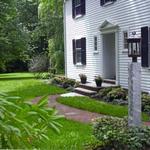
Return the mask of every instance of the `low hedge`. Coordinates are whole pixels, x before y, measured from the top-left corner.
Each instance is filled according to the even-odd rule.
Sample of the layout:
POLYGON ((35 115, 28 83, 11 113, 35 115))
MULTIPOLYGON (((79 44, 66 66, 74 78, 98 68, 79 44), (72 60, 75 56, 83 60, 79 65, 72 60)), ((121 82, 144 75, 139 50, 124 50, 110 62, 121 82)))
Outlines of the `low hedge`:
POLYGON ((146 126, 138 127, 128 127, 127 120, 128 119, 123 119, 111 117, 102 117, 96 120, 95 121, 93 127, 93 133, 97 140, 98 140, 103 143, 103 147, 99 146, 93 150, 108 150, 112 149, 117 150, 148 150, 148 149, 150 146, 150 127, 144 127, 146 126))
POLYGON ((60 86, 64 88, 74 87, 77 83, 76 82, 74 79, 70 79, 63 76, 57 76, 52 79, 52 83, 60 86))

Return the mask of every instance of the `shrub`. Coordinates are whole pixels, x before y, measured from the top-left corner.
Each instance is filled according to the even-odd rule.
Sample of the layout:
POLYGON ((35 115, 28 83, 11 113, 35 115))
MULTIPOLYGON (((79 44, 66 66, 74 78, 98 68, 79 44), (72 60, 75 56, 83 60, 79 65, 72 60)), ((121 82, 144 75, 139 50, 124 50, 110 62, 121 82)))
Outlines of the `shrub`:
POLYGON ((37 72, 38 73, 34 73, 35 78, 38 79, 47 79, 51 78, 51 74, 49 73, 37 72))
POLYGON ((25 102, 23 102, 20 98, 16 97, 9 97, 8 95, 0 93, 0 149, 29 149, 36 148, 37 143, 43 142, 49 139, 47 135, 48 130, 49 128, 59 132, 59 127, 61 127, 61 125, 57 122, 61 116, 58 116, 56 111, 54 109, 48 108, 46 107, 47 103, 47 99, 45 97, 40 100, 37 104, 32 104, 25 102))
POLYGON ((98 94, 99 98, 101 98, 105 100, 107 100, 107 95, 112 89, 112 87, 107 87, 109 88, 104 88, 100 90, 98 94))
MULTIPOLYGON (((146 150, 149 146, 150 148, 150 128, 148 127, 128 127, 127 124, 127 120, 125 119, 116 118, 108 117, 104 117, 97 119, 94 123, 94 128, 93 133, 96 138, 103 143, 104 147, 102 148, 106 149, 106 148, 118 150, 146 150)), ((98 150, 99 147, 97 147, 97 150, 98 150)))
POLYGON ((74 87, 76 85, 76 81, 74 79, 70 79, 65 77, 59 76, 55 77, 54 77, 52 81, 53 84, 59 85, 63 87, 64 88, 74 87))
POLYGON ((127 95, 127 92, 122 88, 115 88, 113 89, 109 92, 107 93, 107 97, 109 101, 113 101, 115 99, 121 99, 126 100, 127 98, 126 99, 127 95))
POLYGON ((142 96, 142 110, 145 112, 150 114, 150 95, 149 95, 145 93, 143 93, 142 96))

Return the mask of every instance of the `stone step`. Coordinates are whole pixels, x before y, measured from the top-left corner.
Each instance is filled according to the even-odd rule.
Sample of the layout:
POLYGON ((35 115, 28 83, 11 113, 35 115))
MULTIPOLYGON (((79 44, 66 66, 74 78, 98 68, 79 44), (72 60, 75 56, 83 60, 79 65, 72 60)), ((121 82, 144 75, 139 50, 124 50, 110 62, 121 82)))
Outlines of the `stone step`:
POLYGON ((79 87, 85 89, 97 92, 103 87, 97 87, 96 85, 92 84, 80 84, 79 87))
POLYGON ((86 89, 79 87, 77 88, 76 89, 75 87, 74 92, 87 96, 91 96, 97 93, 98 92, 86 89))
POLYGON ((103 82, 106 83, 112 84, 116 84, 116 80, 108 79, 103 79, 103 82))

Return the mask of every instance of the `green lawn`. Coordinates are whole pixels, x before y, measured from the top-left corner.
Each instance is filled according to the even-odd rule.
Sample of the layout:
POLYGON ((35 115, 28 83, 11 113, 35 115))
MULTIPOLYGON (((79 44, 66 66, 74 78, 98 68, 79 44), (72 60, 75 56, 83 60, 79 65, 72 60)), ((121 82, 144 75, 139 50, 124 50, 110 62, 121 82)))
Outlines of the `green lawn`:
MULTIPOLYGON (((101 114, 108 115, 116 117, 120 117, 121 118, 128 115, 128 108, 124 106, 114 105, 106 103, 101 101, 97 101, 93 99, 86 97, 61 97, 58 99, 58 103, 59 102, 63 104, 67 105, 81 109, 86 110, 93 112, 99 113, 101 114)), ((147 121, 150 118, 145 114, 143 114, 143 120, 147 121)))
POLYGON ((12 73, 8 74, 0 74, 0 92, 5 92, 9 94, 9 95, 13 95, 21 97, 24 100, 29 100, 34 98, 38 96, 50 95, 63 93, 67 92, 63 89, 52 85, 48 85, 44 83, 40 80, 36 80, 33 75, 34 74, 28 73, 12 73))
POLYGON ((57 134, 50 130, 48 134, 50 139, 51 140, 47 142, 40 145, 39 147, 44 150, 84 150, 84 144, 88 142, 92 139, 92 130, 91 125, 86 124, 64 119, 63 119, 59 122, 63 125, 63 129, 62 127, 60 134, 57 134))
MULTIPOLYGON (((24 100, 30 100, 36 97, 37 96, 43 96, 49 94, 54 94, 67 92, 64 89, 56 87, 57 86, 48 85, 39 80, 34 79, 34 78, 33 74, 27 73, 12 73, 10 74, 0 74, 0 92, 5 92, 11 94, 9 95, 19 96, 24 100)), ((77 122, 69 120, 63 119, 59 121, 63 126, 60 131, 61 131, 59 135, 50 130, 47 133, 50 139, 50 141, 45 141, 45 143, 42 143, 36 147, 39 148, 46 150, 83 150, 84 148, 84 144, 92 138, 92 130, 91 125, 77 122)))

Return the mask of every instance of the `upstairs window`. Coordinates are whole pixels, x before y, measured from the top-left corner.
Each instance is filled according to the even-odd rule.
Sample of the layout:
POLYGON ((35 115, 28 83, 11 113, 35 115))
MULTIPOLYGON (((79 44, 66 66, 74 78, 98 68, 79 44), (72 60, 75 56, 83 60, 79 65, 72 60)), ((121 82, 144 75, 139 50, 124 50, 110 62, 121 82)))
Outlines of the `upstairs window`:
POLYGON ((73 44, 73 63, 75 64, 79 64, 86 65, 86 38, 80 38, 82 39, 78 39, 76 40, 74 39, 72 40, 73 44))
POLYGON ((86 15, 85 14, 85 8, 86 10, 85 5, 85 0, 72 0, 72 17, 75 18, 78 16, 86 15))
POLYGON ((100 0, 100 5, 103 6, 107 4, 111 4, 115 2, 117 0, 100 0))

